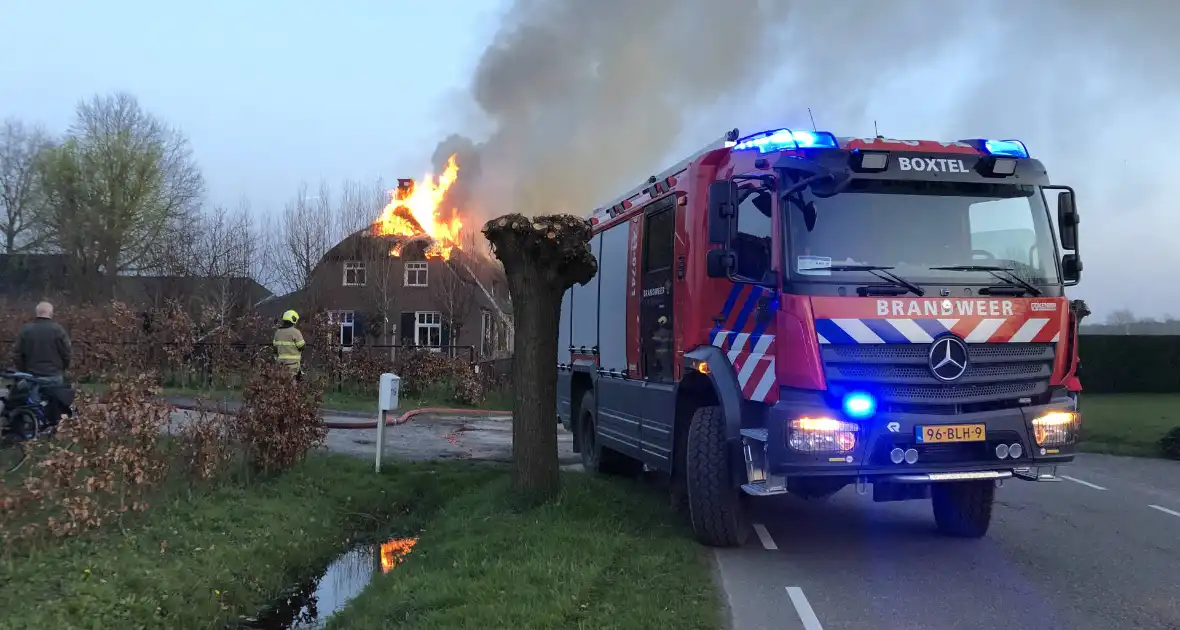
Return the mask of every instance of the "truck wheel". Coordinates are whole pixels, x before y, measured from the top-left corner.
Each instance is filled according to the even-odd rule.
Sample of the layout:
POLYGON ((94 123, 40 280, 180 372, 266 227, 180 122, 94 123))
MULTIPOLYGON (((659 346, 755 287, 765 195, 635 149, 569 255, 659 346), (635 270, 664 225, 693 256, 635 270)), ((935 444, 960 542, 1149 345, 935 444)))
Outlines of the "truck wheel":
POLYGON ((591 473, 633 476, 642 472, 643 466, 641 462, 600 444, 596 430, 596 403, 592 393, 587 392, 582 399, 577 439, 579 440, 580 453, 585 471, 591 473))
POLYGON ((709 406, 696 409, 691 421, 687 438, 686 475, 689 512, 695 535, 701 543, 711 546, 728 547, 743 545, 748 538, 750 529, 746 514, 745 497, 740 489, 735 487, 731 481, 728 449, 725 437, 725 423, 722 409, 718 406, 709 406))
POLYGON ((979 538, 984 536, 988 530, 992 514, 996 487, 993 480, 933 484, 931 490, 931 499, 936 523, 939 530, 946 535, 968 538, 979 538))

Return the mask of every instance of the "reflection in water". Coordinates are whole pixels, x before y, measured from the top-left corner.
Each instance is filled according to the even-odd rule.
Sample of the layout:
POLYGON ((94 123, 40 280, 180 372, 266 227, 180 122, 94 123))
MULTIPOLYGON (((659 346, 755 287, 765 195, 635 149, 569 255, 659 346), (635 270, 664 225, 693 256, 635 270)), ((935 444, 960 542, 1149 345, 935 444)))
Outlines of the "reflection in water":
POLYGON ((283 598, 257 618, 249 618, 236 625, 237 629, 268 630, 308 630, 322 628, 330 616, 341 609, 368 586, 376 572, 386 573, 401 563, 417 541, 417 537, 393 539, 377 545, 366 545, 355 548, 343 554, 330 564, 321 576, 303 583, 290 590, 283 598))

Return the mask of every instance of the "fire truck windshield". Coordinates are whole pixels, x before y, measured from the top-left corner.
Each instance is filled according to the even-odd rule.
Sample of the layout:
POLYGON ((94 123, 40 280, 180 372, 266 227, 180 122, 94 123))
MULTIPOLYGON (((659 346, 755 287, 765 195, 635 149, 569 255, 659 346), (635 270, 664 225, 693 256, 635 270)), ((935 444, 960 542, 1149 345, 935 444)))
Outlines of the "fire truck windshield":
POLYGON ((844 265, 881 265, 891 267, 899 275, 917 284, 994 284, 997 277, 983 269, 931 269, 935 267, 987 266, 1012 269, 1011 273, 1033 285, 1054 285, 1059 279, 1051 222, 1038 187, 1028 185, 854 179, 840 194, 820 199, 805 189, 782 202, 789 232, 788 263, 793 281, 864 283, 867 274, 854 268, 830 269, 844 265))

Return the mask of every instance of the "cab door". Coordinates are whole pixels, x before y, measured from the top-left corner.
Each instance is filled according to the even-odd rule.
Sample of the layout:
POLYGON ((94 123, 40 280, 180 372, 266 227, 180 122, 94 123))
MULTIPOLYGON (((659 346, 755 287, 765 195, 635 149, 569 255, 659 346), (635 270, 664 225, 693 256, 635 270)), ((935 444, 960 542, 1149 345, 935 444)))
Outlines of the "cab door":
POLYGON ((643 418, 640 429, 640 447, 643 461, 653 467, 663 470, 670 469, 672 449, 672 431, 674 403, 674 366, 675 362, 673 297, 674 283, 676 204, 673 196, 651 204, 644 216, 641 272, 639 320, 641 363, 645 389, 643 418))

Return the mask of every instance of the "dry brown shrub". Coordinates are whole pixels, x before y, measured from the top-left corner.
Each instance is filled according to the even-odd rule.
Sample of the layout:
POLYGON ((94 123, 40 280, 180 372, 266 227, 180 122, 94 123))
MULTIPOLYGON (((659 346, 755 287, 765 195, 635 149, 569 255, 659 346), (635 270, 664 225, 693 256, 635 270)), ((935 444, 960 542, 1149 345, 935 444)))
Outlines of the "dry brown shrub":
POLYGON ((30 443, 30 463, 23 478, 8 481, 0 491, 0 526, 6 542, 44 532, 57 537, 75 534, 101 525, 112 517, 128 511, 142 511, 148 507, 148 499, 169 470, 166 452, 161 446, 162 433, 170 419, 170 407, 156 397, 155 378, 149 375, 113 381, 110 388, 99 396, 79 395, 76 419, 63 422, 54 439, 43 439, 30 443))
POLYGON ((323 444, 328 431, 319 417, 319 409, 322 402, 322 389, 312 381, 297 382, 285 368, 271 363, 258 365, 254 375, 247 381, 242 403, 232 423, 235 438, 240 441, 246 458, 252 469, 265 475, 286 470, 302 459, 314 448, 323 444))

